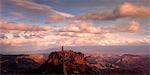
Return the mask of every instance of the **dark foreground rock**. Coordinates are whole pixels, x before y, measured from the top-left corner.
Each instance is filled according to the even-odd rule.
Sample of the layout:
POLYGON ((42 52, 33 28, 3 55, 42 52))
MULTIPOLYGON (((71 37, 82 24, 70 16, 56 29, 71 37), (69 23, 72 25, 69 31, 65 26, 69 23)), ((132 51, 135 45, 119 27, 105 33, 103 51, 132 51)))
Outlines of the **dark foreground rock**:
POLYGON ((29 58, 23 58, 29 55, 1 55, 0 58, 0 74, 23 74, 29 71, 38 67, 39 65, 40 67, 40 64, 29 58))

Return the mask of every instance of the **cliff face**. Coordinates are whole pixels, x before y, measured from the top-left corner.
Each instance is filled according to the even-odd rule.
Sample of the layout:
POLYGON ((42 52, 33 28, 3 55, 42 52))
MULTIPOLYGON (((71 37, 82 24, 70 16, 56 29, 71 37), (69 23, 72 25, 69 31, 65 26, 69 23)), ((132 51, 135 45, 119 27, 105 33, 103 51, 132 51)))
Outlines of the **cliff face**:
POLYGON ((20 74, 21 73, 22 74, 27 72, 31 70, 39 67, 41 65, 39 63, 34 61, 33 59, 28 58, 26 58, 30 56, 28 55, 0 55, 0 75, 3 74, 1 75, 6 74, 20 74))
POLYGON ((86 64, 86 60, 84 56, 85 55, 79 52, 67 51, 61 51, 59 52, 52 52, 49 56, 49 60, 48 61, 49 63, 54 65, 61 64, 64 62, 66 63, 69 62, 67 63, 81 64, 85 65, 86 64))
POLYGON ((97 73, 95 69, 91 67, 86 64, 87 62, 85 57, 84 54, 80 53, 82 52, 65 51, 59 51, 57 52, 53 52, 49 55, 48 60, 41 65, 36 71, 35 69, 36 74, 38 72, 40 73, 49 74, 53 73, 51 74, 92 74, 97 73))

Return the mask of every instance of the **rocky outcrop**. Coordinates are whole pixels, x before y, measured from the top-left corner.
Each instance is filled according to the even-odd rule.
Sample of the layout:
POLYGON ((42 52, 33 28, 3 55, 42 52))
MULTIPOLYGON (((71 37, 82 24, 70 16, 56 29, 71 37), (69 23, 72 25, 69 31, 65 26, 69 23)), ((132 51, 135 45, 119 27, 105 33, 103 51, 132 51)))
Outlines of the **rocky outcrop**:
POLYGON ((50 54, 47 61, 46 61, 37 69, 32 71, 32 73, 36 73, 49 74, 66 74, 64 75, 69 74, 94 74, 98 73, 96 69, 96 68, 91 67, 87 65, 87 62, 85 57, 84 54, 80 53, 82 52, 65 51, 57 51, 59 52, 54 52, 50 53, 50 54))

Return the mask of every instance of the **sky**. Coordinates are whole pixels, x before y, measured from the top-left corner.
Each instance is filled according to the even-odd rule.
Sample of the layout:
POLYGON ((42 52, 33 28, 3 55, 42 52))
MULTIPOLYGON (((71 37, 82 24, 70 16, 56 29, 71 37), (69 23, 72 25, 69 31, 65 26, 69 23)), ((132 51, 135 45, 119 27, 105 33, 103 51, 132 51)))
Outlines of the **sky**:
MULTIPOLYGON (((94 13, 98 12, 102 12, 107 13, 115 10, 124 3, 128 3, 135 4, 144 5, 148 7, 150 6, 149 2, 150 2, 149 0, 113 0, 114 1, 110 0, 74 0, 20 0, 1 0, 1 18, 7 21, 12 22, 22 22, 35 24, 39 25, 43 25, 48 23, 49 25, 56 26, 61 26, 65 24, 58 24, 66 21, 59 21, 55 22, 56 18, 51 21, 52 19, 48 18, 53 15, 56 17, 57 14, 55 13, 64 13, 76 16, 81 15, 82 15, 93 12, 94 13), (12 18, 14 19, 11 19, 12 18)), ((99 22, 98 20, 98 23, 99 25, 104 24, 108 24, 108 21, 101 21, 99 22)), ((125 19, 119 18, 120 22, 123 20, 123 21, 127 22, 131 20, 132 19, 125 19)), ((110 20, 109 21, 110 22, 115 24, 118 23, 118 19, 114 21, 110 20)), ((146 21, 147 23, 147 20, 140 20, 140 22, 146 21)), ((58 17, 57 18, 58 20, 58 17)), ((149 19, 148 20, 149 22, 149 19)))
POLYGON ((26 50, 27 48, 37 50, 42 49, 46 49, 50 47, 61 46, 59 45, 72 46, 93 46, 98 45, 102 46, 119 45, 135 45, 150 44, 150 8, 150 0, 0 0, 0 33, 1 31, 0 38, 0 43, 1 49, 6 50, 12 49, 15 51, 19 49, 26 50), (15 35, 19 36, 20 37, 15 37, 15 35), (9 31, 9 33, 7 32, 5 31, 9 31), (4 36, 6 37, 8 38, 4 38, 4 36))

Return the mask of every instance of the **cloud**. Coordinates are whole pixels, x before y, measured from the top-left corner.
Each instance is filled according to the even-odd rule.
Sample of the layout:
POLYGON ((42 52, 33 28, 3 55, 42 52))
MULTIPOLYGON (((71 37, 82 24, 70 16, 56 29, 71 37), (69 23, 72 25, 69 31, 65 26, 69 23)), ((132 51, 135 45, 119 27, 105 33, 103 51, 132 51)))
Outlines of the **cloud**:
POLYGON ((133 18, 141 18, 139 19, 145 18, 149 18, 150 16, 150 7, 148 6, 140 5, 126 2, 117 7, 115 10, 105 11, 89 12, 86 14, 78 16, 73 15, 69 13, 63 12, 56 10, 50 6, 45 4, 40 4, 32 1, 26 0, 12 0, 14 4, 19 6, 25 9, 33 11, 43 12, 51 14, 51 15, 46 18, 46 22, 57 21, 61 21, 66 19, 68 20, 72 19, 73 20, 113 20, 115 19, 128 17, 133 18))
POLYGON ((60 32, 65 32, 60 34, 64 35, 68 35, 66 34, 70 35, 71 34, 72 36, 72 33, 75 37, 76 33, 81 33, 96 34, 109 33, 120 32, 135 33, 142 33, 150 31, 146 29, 136 20, 131 20, 133 21, 130 21, 125 24, 117 24, 109 26, 101 25, 102 26, 95 25, 91 22, 87 21, 80 21, 77 23, 75 23, 69 24, 63 27, 61 27, 57 30, 60 32), (69 33, 66 33, 67 32, 69 33))
POLYGON ((60 15, 51 15, 53 16, 48 16, 48 19, 47 17, 46 22, 57 21, 58 21, 66 19, 62 16, 60 15))
MULTIPOLYGON (((95 45, 102 45, 106 46, 111 45, 125 45, 134 44, 132 45, 137 44, 143 44, 150 43, 150 41, 148 37, 149 36, 142 36, 138 34, 124 33, 105 33, 99 34, 83 33, 79 33, 73 34, 69 34, 69 32, 64 32, 70 35, 63 35, 63 36, 60 34, 55 34, 55 32, 51 33, 50 31, 49 33, 51 34, 44 35, 46 36, 41 36, 41 38, 40 38, 37 36, 27 38, 23 38, 23 36, 21 37, 15 38, 17 37, 9 37, 6 39, 4 39, 0 38, 0 44, 6 44, 12 46, 20 47, 25 46, 26 48, 26 45, 36 47, 37 45, 37 48, 42 47, 46 48, 59 45, 60 47, 60 45, 71 46, 78 46, 95 45), (71 37, 72 36, 74 37, 71 37)), ((23 34, 21 33, 21 32, 17 34, 19 35, 23 34)), ((58 33, 64 33, 63 31, 58 33)), ((71 33, 74 33, 72 32, 71 32, 71 33)), ((14 35, 13 33, 12 35, 14 35)), ((27 49, 29 49, 28 47, 27 49)))
POLYGON ((88 13, 84 15, 78 16, 76 16, 72 19, 83 20, 112 20, 120 18, 128 17, 133 18, 149 18, 150 16, 150 7, 148 6, 139 5, 125 2, 126 3, 124 3, 114 10, 110 11, 98 12, 100 11, 88 13))
POLYGON ((63 27, 61 27, 57 30, 60 32, 65 32, 60 34, 64 35, 72 35, 72 33, 75 37, 76 33, 82 33, 97 34, 106 33, 111 32, 109 33, 116 32, 131 32, 129 33, 133 32, 131 33, 147 32, 147 30, 145 30, 139 22, 135 20, 134 20, 130 21, 130 22, 126 24, 116 25, 106 26, 102 26, 94 25, 93 23, 86 21, 81 21, 77 23, 75 23, 69 24, 63 27), (69 33, 66 33, 67 32, 69 33))
POLYGON ((131 21, 128 26, 128 30, 133 32, 137 32, 142 31, 142 27, 140 25, 137 21, 131 21))
POLYGON ((29 30, 33 31, 46 30, 50 30, 50 27, 48 26, 41 26, 33 25, 22 23, 16 23, 3 21, 0 21, 0 29, 14 30, 29 30))
POLYGON ((72 19, 83 20, 106 20, 111 19, 109 20, 114 19, 116 18, 115 14, 114 16, 112 12, 93 12, 95 13, 90 13, 83 15, 79 16, 76 16, 72 19))
POLYGON ((145 30, 139 22, 135 20, 130 21, 129 23, 121 25, 115 25, 111 27, 106 28, 110 31, 108 32, 125 32, 136 33, 143 32, 147 32, 147 30, 145 30))
MULTIPOLYGON (((113 11, 101 12, 88 13, 84 15, 78 16, 71 15, 71 14, 58 11, 47 5, 41 4, 27 0, 13 0, 14 4, 15 4, 27 10, 40 11, 48 13, 52 14, 50 15, 52 16, 48 16, 47 21, 58 21, 66 19, 71 19, 74 21, 79 20, 83 20, 85 21, 79 21, 75 23, 68 24, 62 27, 60 27, 38 26, 24 23, 15 23, 3 21, 0 21, 0 46, 5 45, 7 45, 0 50, 6 49, 11 50, 32 50, 47 49, 50 47, 55 47, 59 45, 72 46, 79 46, 98 45, 102 45, 106 46, 111 45, 121 45, 140 44, 150 44, 150 39, 149 35, 141 34, 140 32, 144 31, 143 27, 142 26, 139 22, 134 20, 134 21, 129 22, 129 24, 110 26, 106 27, 108 26, 103 27, 104 25, 97 26, 90 22, 86 21, 85 20, 109 20, 126 17, 135 18, 144 18, 149 17, 149 11, 150 11, 149 7, 145 6, 137 5, 129 3, 125 3, 121 5, 113 11), (11 31, 14 30, 16 31, 11 31)), ((22 15, 14 11, 13 15, 22 17, 22 15)))
POLYGON ((106 25, 104 29, 108 32, 124 32, 127 33, 125 32, 130 33, 139 33, 137 34, 148 32, 149 30, 145 28, 144 27, 138 20, 132 20, 130 21, 125 24, 121 24, 115 25, 107 26, 106 25))
POLYGON ((146 6, 133 4, 129 3, 125 2, 127 3, 123 3, 116 11, 116 14, 121 17, 130 17, 141 18, 150 17, 150 7, 146 6))
MULTIPOLYGON (((141 26, 140 25, 137 21, 131 21, 128 25, 124 26, 120 26, 120 29, 118 26, 114 27, 114 32, 111 31, 112 28, 104 28, 99 26, 95 26, 91 23, 83 21, 76 24, 67 25, 63 27, 53 27, 50 29, 54 31, 37 31, 40 29, 32 29, 36 31, 24 31, 25 29, 21 29, 22 31, 17 31, 17 30, 13 31, 9 28, 10 30, 6 29, 8 30, 4 29, 0 30, 0 47, 2 47, 1 51, 2 50, 12 51, 28 51, 32 52, 38 50, 43 50, 63 45, 68 46, 84 46, 101 45, 105 46, 114 45, 130 45, 145 44, 149 44, 150 42, 150 36, 137 33, 138 32, 142 30, 141 26), (131 32, 135 32, 136 33, 131 33, 131 32), (31 50, 33 51, 30 51, 31 50)), ((18 25, 15 23, 13 23, 13 25, 18 25)), ((21 27, 17 27, 17 29, 20 30, 19 28, 21 27)), ((3 23, 1 22, 0 22, 1 25, 3 23)), ((8 27, 12 27, 14 26, 10 26, 8 27)), ((11 22, 10 24, 12 24, 11 22)), ((29 29, 31 29, 30 27, 29 29)), ((6 23, 7 25, 7 22, 6 23)))
POLYGON ((63 32, 70 32, 83 33, 101 33, 106 31, 101 28, 102 27, 95 26, 91 23, 84 21, 80 21, 82 22, 70 24, 66 26, 65 26, 58 31, 63 32))
POLYGON ((32 11, 36 11, 40 12, 38 11, 43 12, 53 15, 52 16, 51 18, 50 16, 48 20, 53 20, 54 19, 55 21, 56 17, 53 17, 57 15, 58 18, 58 16, 62 18, 61 19, 72 17, 74 17, 74 15, 67 13, 58 11, 49 6, 44 4, 40 4, 32 1, 26 0, 12 0, 12 1, 14 4, 19 6, 25 9, 27 9, 32 11))

